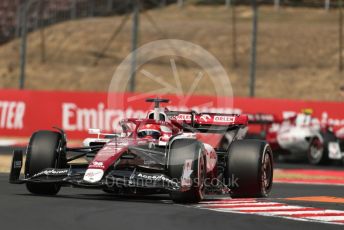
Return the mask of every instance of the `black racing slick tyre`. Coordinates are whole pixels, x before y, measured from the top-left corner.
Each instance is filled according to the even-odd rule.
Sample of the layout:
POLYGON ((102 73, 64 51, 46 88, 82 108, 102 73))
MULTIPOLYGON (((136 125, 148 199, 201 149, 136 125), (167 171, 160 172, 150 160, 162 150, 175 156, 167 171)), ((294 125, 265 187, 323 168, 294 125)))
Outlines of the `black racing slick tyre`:
POLYGON ((204 196, 205 191, 205 187, 204 183, 206 175, 206 165, 204 152, 202 144, 196 140, 192 139, 177 139, 172 142, 169 153, 168 158, 168 167, 167 171, 169 176, 172 180, 182 184, 181 181, 184 173, 184 169, 189 161, 192 171, 189 178, 191 186, 185 191, 183 187, 178 191, 171 191, 170 194, 171 199, 176 203, 196 203, 202 200, 204 196))
POLYGON ((273 156, 271 148, 266 142, 257 140, 240 140, 232 143, 229 150, 227 162, 226 177, 226 182, 231 191, 230 191, 232 198, 252 198, 267 197, 272 189, 273 177, 273 156))
MULTIPOLYGON (((54 168, 65 167, 66 164, 65 157, 62 152, 61 149, 65 143, 64 138, 61 133, 50 131, 38 131, 32 135, 27 150, 26 156, 25 173, 25 177, 27 178, 31 177, 37 173, 47 168, 54 168)), ((27 182, 26 186, 29 192, 33 194, 42 195, 56 195, 59 191, 61 186, 56 183, 43 183, 27 182)))

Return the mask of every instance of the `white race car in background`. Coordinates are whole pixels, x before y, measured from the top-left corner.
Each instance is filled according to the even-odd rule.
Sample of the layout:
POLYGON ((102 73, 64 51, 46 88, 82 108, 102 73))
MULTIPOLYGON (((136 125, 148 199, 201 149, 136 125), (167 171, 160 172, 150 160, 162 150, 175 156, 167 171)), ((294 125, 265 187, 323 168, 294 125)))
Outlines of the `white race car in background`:
POLYGON ((279 158, 286 159, 308 159, 309 163, 314 164, 322 164, 326 163, 330 160, 344 160, 344 152, 341 151, 339 139, 336 136, 332 129, 326 125, 321 124, 311 116, 311 112, 306 111, 279 122, 275 122, 271 124, 267 130, 266 139, 270 144, 274 152, 278 154, 279 158))

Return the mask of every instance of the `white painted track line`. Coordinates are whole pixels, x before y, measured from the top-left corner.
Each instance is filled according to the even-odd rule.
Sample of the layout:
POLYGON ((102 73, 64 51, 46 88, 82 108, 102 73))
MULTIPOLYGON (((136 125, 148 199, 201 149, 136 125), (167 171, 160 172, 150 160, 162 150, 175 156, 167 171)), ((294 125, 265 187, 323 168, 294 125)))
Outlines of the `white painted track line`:
POLYGON ((294 220, 298 221, 302 221, 317 222, 340 225, 344 225, 344 211, 336 210, 329 210, 321 208, 307 207, 296 205, 290 205, 283 203, 260 200, 248 199, 222 199, 218 200, 210 200, 201 202, 197 205, 193 206, 198 208, 221 212, 231 213, 250 214, 265 216, 277 217, 281 218, 294 220))

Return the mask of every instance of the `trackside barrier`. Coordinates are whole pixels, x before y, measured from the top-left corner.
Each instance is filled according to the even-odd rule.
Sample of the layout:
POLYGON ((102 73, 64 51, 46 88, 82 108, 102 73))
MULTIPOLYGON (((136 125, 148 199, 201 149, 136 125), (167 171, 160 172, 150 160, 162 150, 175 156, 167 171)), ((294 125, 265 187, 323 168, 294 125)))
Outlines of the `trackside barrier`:
MULTIPOLYGON (((126 93, 117 93, 111 94, 111 107, 108 106, 108 93, 80 92, 38 91, 0 90, 0 137, 28 137, 35 131, 39 129, 50 129, 54 126, 64 129, 67 133, 70 139, 81 139, 88 136, 87 131, 90 128, 99 128, 105 131, 112 131, 117 129, 118 121, 126 117, 145 117, 146 111, 150 109, 149 104, 143 102, 142 95, 126 93), (119 101, 113 104, 113 100, 119 101)), ((336 125, 344 125, 344 103, 338 102, 312 101, 308 101, 277 99, 269 99, 233 98, 233 106, 220 106, 219 100, 228 100, 225 98, 207 96, 192 96, 187 103, 187 107, 193 108, 199 112, 206 111, 226 113, 270 113, 286 117, 300 111, 305 108, 312 108, 317 122, 329 123, 336 125)), ((182 106, 178 106, 179 100, 177 96, 173 95, 166 95, 172 101, 166 106, 174 110, 179 110, 188 109, 182 106)))

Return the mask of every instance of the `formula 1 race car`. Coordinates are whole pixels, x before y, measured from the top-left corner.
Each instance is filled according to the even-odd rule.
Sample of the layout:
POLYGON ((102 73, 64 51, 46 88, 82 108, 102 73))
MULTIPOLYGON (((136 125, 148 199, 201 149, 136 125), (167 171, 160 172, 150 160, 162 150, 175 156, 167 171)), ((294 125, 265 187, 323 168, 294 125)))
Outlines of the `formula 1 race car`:
POLYGON ((66 137, 62 130, 54 131, 39 131, 34 133, 27 148, 24 174, 24 178, 20 178, 20 173, 23 163, 23 153, 19 151, 14 151, 13 159, 10 176, 10 183, 17 184, 25 183, 27 188, 31 193, 41 195, 56 195, 62 186, 70 186, 88 188, 98 188, 108 193, 121 194, 145 194, 168 193, 173 201, 179 203, 192 203, 201 201, 206 194, 227 194, 233 197, 266 197, 271 192, 273 176, 273 156, 270 146, 265 141, 253 140, 243 140, 247 130, 248 116, 242 115, 205 113, 171 111, 159 108, 161 103, 167 103, 169 99, 146 99, 146 101, 155 103, 154 110, 148 112, 146 119, 129 118, 121 121, 122 133, 104 134, 95 129, 90 130, 90 134, 96 134, 97 138, 87 138, 84 142, 84 147, 76 148, 67 148, 66 137), (77 158, 84 158, 88 161, 75 163, 77 158))
POLYGON ((299 160, 308 159, 309 164, 324 164, 329 162, 329 160, 340 160, 344 159, 344 152, 341 152, 342 145, 338 137, 333 130, 333 127, 326 124, 321 124, 312 117, 312 110, 307 109, 300 113, 296 114, 286 119, 279 119, 275 116, 270 114, 256 114, 250 116, 249 122, 253 124, 261 124, 263 131, 261 135, 271 146, 275 157, 279 156, 280 159, 295 160, 299 160))

